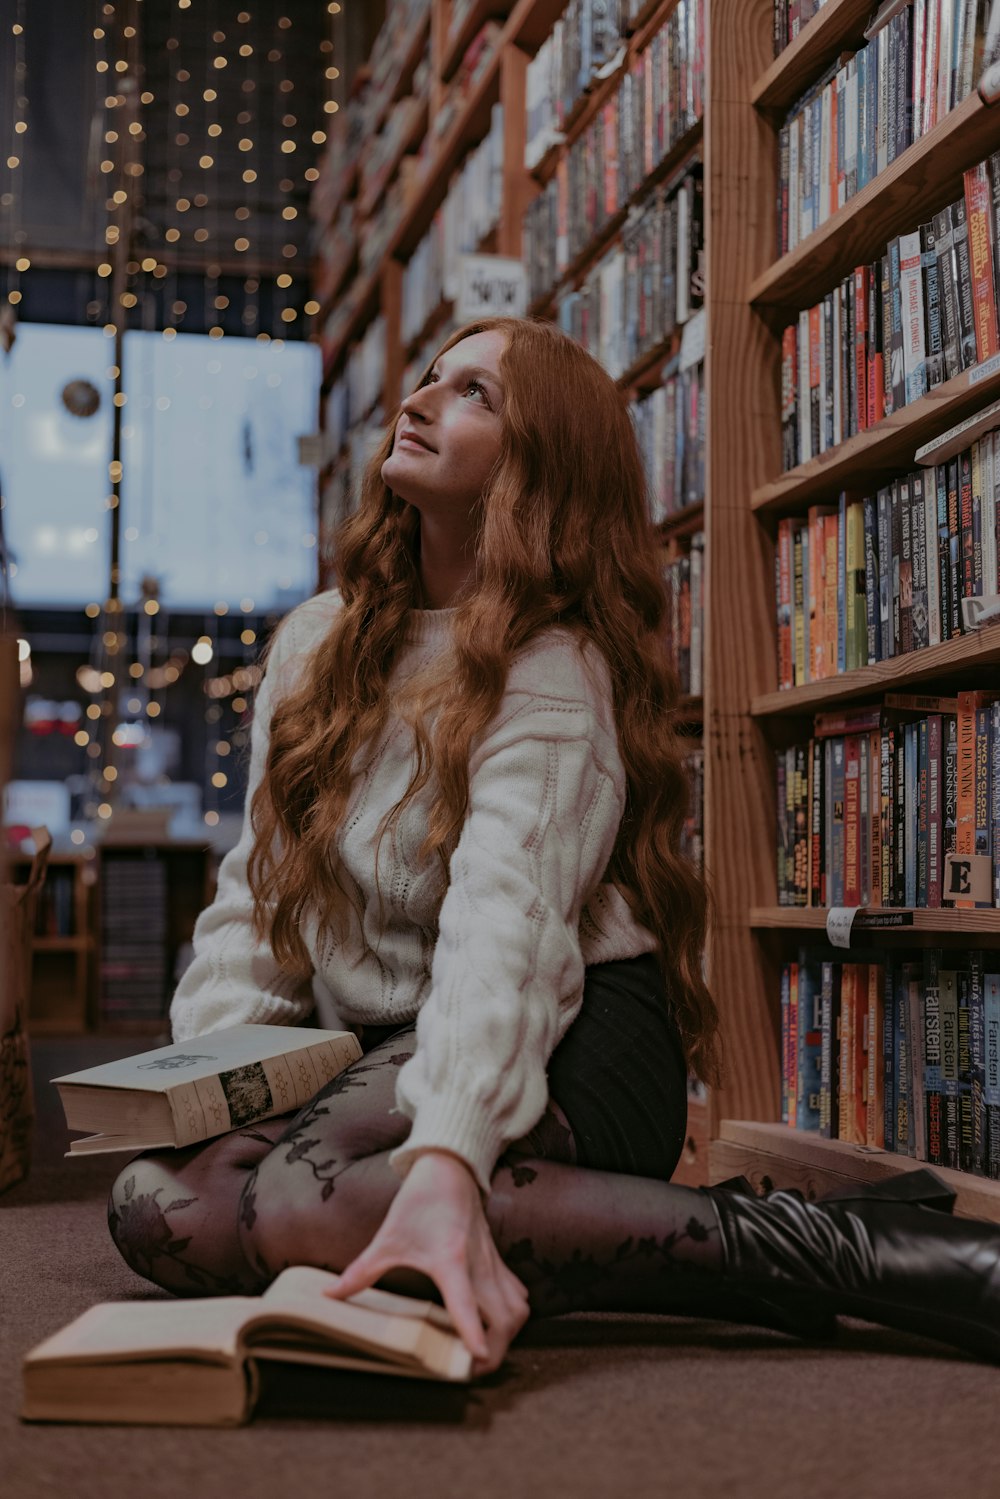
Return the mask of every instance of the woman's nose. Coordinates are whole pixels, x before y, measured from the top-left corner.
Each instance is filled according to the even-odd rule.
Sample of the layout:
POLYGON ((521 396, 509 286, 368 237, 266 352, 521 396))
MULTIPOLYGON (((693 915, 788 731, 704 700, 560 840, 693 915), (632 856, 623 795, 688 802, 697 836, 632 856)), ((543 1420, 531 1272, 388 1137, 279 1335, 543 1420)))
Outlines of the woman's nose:
POLYGON ((409 417, 427 421, 429 414, 426 408, 427 402, 426 394, 428 387, 421 387, 402 399, 400 410, 409 417))

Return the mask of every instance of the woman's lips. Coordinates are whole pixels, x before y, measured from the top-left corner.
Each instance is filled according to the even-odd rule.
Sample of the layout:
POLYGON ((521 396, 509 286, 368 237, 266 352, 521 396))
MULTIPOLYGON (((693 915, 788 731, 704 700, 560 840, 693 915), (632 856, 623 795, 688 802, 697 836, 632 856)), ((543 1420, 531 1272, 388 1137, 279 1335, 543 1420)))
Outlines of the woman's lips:
POLYGON ((405 445, 410 448, 421 451, 433 452, 429 445, 408 434, 404 434, 397 438, 397 446, 401 446, 405 445))

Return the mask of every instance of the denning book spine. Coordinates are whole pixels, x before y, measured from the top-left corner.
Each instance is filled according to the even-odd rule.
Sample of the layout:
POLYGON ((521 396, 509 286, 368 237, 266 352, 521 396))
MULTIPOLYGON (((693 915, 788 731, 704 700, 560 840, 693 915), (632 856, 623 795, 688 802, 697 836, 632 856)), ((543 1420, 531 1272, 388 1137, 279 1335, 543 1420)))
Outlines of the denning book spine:
POLYGON ((942 1164, 958 1170, 960 1158, 960 1120, 958 1054, 958 1001, 957 974, 954 970, 938 968, 943 1106, 942 1142, 943 1152, 942 1164))
POLYGON ((987 1146, 986 1173, 992 1180, 1000 1179, 1000 973, 986 973, 984 977, 985 1058, 985 1082, 984 1099, 986 1119, 986 1138, 987 1146))
POLYGON ((926 521, 924 490, 925 480, 923 472, 918 470, 910 476, 911 511, 912 597, 912 635, 911 648, 917 650, 925 648, 929 643, 926 521))

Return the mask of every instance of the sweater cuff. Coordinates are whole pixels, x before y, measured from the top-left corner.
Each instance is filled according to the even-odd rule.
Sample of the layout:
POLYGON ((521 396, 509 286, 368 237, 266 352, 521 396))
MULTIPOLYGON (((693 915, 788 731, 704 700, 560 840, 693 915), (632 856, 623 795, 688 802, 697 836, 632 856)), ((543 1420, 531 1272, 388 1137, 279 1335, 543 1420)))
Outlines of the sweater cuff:
POLYGON ((491 1177, 497 1161, 507 1143, 495 1120, 485 1117, 481 1102, 472 1096, 466 1095, 461 1097, 435 1097, 420 1104, 409 1138, 389 1156, 389 1165, 399 1177, 404 1178, 420 1154, 429 1149, 445 1150, 461 1159, 469 1167, 486 1198, 491 1192, 491 1177))

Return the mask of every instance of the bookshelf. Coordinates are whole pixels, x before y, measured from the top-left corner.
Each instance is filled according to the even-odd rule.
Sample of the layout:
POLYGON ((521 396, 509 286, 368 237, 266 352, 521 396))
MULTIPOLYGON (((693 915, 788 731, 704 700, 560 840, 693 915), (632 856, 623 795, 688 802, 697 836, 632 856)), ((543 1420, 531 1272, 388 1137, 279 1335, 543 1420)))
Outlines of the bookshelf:
MULTIPOLYGON (((797 313, 816 304, 856 267, 884 253, 888 239, 911 230, 962 193, 962 173, 1000 149, 1000 112, 971 93, 786 255, 775 255, 778 135, 784 114, 837 56, 856 49, 873 7, 857 0, 829 0, 778 58, 773 57, 771 0, 712 0, 710 86, 705 125, 709 259, 709 497, 706 507, 707 550, 711 563, 706 631, 706 861, 717 894, 709 973, 722 1013, 729 1063, 724 1085, 709 1098, 710 1179, 743 1173, 759 1186, 796 1185, 809 1195, 852 1181, 874 1181, 917 1167, 913 1157, 782 1125, 780 976, 802 942, 834 960, 865 961, 857 950, 964 952, 983 948, 989 970, 1000 947, 1000 909, 889 909, 906 924, 888 929, 860 920, 854 953, 825 946, 826 911, 777 905, 775 749, 805 737, 814 712, 877 702, 888 690, 953 696, 961 687, 1000 687, 1000 633, 988 628, 848 672, 777 691, 776 530, 780 517, 798 517, 842 491, 857 497, 915 467, 914 450, 997 398, 998 359, 967 370, 817 457, 783 472, 781 448, 781 332, 797 313)), ((1000 1221, 1000 1183, 935 1165, 958 1192, 957 1211, 1000 1221)))
MULTIPOLYGON (((31 1034, 76 1034, 88 1030, 93 1002, 95 948, 93 919, 96 872, 93 859, 82 852, 50 855, 46 877, 39 894, 32 944, 32 962, 28 1025, 31 1034)), ((15 881, 27 880, 31 859, 16 854, 10 861, 15 881)))

